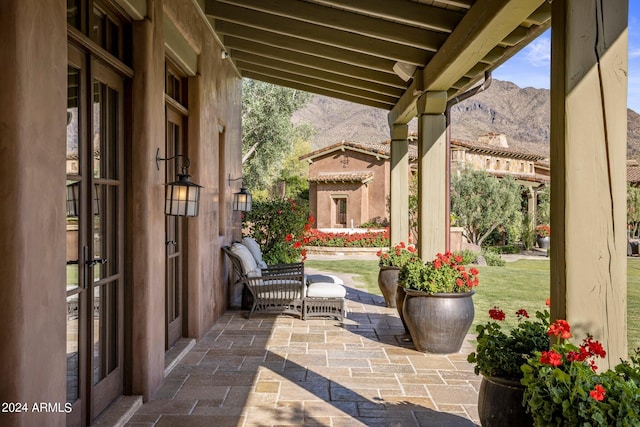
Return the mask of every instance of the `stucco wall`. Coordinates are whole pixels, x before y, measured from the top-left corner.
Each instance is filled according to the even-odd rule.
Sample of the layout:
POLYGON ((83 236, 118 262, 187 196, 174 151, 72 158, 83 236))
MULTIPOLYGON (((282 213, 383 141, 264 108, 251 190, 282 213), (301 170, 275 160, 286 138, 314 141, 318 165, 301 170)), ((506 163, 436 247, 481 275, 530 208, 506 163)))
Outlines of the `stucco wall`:
POLYGON ((131 392, 150 398, 161 384, 164 369, 165 295, 164 283, 165 257, 164 231, 165 221, 163 202, 164 188, 164 172, 156 169, 155 152, 159 146, 163 157, 165 133, 164 98, 164 59, 165 41, 163 30, 163 14, 168 17, 198 55, 198 73, 188 78, 188 107, 186 152, 191 162, 189 170, 191 181, 202 185, 199 216, 180 219, 185 226, 183 254, 185 260, 184 289, 183 336, 200 338, 227 309, 228 293, 228 272, 220 247, 229 242, 239 222, 228 204, 233 190, 226 181, 219 182, 221 176, 241 176, 241 82, 230 61, 221 59, 221 50, 193 2, 188 0, 175 0, 170 2, 152 1, 148 19, 134 24, 133 124, 132 174, 134 179, 131 191, 133 199, 128 239, 131 247, 131 275, 133 320, 131 326, 132 349, 129 370, 132 380, 131 392), (224 129, 224 159, 220 161, 219 129, 224 129), (220 199, 222 197, 225 221, 220 225, 220 199), (218 172, 221 165, 227 173, 218 172))
POLYGON ((227 171, 221 176, 241 177, 241 81, 230 60, 222 58, 221 49, 191 0, 177 0, 164 3, 164 11, 199 54, 198 76, 189 78, 189 135, 188 148, 192 161, 191 173, 193 181, 203 185, 199 217, 190 219, 187 239, 189 260, 188 292, 189 304, 198 310, 189 310, 188 336, 201 337, 208 329, 227 309, 227 283, 221 246, 230 242, 239 225, 240 214, 232 211, 230 204, 233 192, 237 192, 239 183, 218 182, 221 175, 217 168, 222 165, 227 171), (219 126, 224 127, 224 160, 220 162, 219 143, 219 126), (220 230, 219 199, 224 200, 223 226, 220 230))
MULTIPOLYGON (((0 62, 3 66, 0 72, 0 238, 0 325, 0 401, 25 403, 48 402, 64 405, 66 396, 65 273, 65 136, 66 82, 67 72, 66 7, 63 1, 7 0, 0 2, 0 62)), ((65 413, 33 413, 30 405, 26 413, 0 412, 0 426, 65 426, 65 413)))
MULTIPOLYGON (((223 60, 213 35, 192 0, 148 0, 146 19, 133 22, 131 52, 134 77, 126 80, 127 91, 124 120, 127 125, 125 157, 126 201, 125 298, 124 393, 142 394, 148 400, 164 380, 165 291, 164 286, 165 257, 164 172, 156 168, 156 149, 164 149, 165 129, 163 13, 170 17, 199 56, 197 76, 189 78, 188 153, 193 181, 203 185, 199 217, 181 220, 187 223, 185 256, 190 260, 186 268, 187 325, 183 335, 200 338, 227 309, 228 268, 219 247, 237 237, 240 215, 232 213, 229 201, 235 188, 219 177, 241 176, 241 80, 229 61, 223 60), (218 138, 220 126, 224 128, 224 161, 220 161, 218 138), (225 213, 223 221, 219 221, 220 199, 225 213)), ((66 2, 59 0, 9 0, 0 2, 0 62, 4 65, 0 74, 0 196, 0 264, 1 338, 0 355, 0 401, 5 402, 47 402, 61 405, 62 413, 0 414, 0 426, 65 426, 66 376, 66 284, 65 175, 67 84, 67 39, 66 2)))
POLYGON ((321 157, 316 158, 309 166, 309 177, 315 177, 321 173, 337 174, 353 172, 370 172, 374 174, 373 179, 365 184, 358 182, 319 182, 310 186, 310 203, 317 222, 317 227, 336 227, 332 195, 347 195, 347 226, 350 226, 352 218, 356 227, 374 217, 388 219, 388 213, 386 207, 386 201, 389 191, 389 161, 384 157, 377 158, 369 154, 347 150, 333 152, 321 157), (313 196, 313 189, 315 185, 317 196, 313 196))

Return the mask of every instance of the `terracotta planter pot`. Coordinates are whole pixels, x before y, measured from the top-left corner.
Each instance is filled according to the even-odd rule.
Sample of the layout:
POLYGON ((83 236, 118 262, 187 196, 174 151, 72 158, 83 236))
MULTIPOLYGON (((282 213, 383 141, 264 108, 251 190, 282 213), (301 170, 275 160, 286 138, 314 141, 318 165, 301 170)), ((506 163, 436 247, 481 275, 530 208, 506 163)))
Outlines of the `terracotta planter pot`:
POLYGON ((404 320, 408 328, 417 351, 441 354, 455 353, 460 350, 468 330, 474 319, 473 291, 464 293, 443 293, 429 294, 425 292, 405 289, 406 294, 403 307, 404 320))
POLYGON ((478 397, 478 410, 480 422, 483 427, 492 427, 533 426, 533 420, 530 415, 526 413, 525 407, 522 405, 524 389, 519 380, 496 377, 485 377, 483 376, 478 397))
POLYGON ((398 284, 398 276, 400 269, 399 267, 391 266, 382 266, 379 271, 378 278, 378 284, 384 298, 387 307, 394 308, 396 307, 396 295, 398 284))
POLYGON ((538 237, 537 240, 538 247, 542 249, 548 249, 550 246, 550 236, 545 236, 547 237, 538 237))
POLYGON ((403 324, 406 333, 409 333, 409 330, 404 319, 403 308, 404 304, 404 300, 406 295, 404 288, 402 286, 398 286, 397 288, 396 295, 396 307, 400 318, 403 324))

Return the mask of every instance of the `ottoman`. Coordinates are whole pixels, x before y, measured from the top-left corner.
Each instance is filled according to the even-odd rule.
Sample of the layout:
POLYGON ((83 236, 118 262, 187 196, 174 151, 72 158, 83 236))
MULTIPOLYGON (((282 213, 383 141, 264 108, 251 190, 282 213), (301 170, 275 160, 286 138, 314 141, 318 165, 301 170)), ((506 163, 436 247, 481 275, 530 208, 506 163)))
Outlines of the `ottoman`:
POLYGON ((334 317, 343 322, 345 315, 345 303, 346 289, 343 285, 330 282, 313 282, 307 287, 306 294, 303 300, 303 320, 312 317, 334 317))

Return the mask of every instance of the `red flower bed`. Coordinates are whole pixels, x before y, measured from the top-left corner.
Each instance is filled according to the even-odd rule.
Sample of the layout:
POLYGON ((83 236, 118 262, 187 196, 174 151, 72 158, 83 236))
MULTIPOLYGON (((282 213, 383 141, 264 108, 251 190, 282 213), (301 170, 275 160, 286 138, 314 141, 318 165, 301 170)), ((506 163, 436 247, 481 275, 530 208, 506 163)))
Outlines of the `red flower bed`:
POLYGON ((353 233, 341 232, 324 232, 316 229, 312 229, 306 232, 304 241, 305 245, 312 246, 343 247, 389 247, 389 229, 386 228, 381 231, 370 231, 353 233))

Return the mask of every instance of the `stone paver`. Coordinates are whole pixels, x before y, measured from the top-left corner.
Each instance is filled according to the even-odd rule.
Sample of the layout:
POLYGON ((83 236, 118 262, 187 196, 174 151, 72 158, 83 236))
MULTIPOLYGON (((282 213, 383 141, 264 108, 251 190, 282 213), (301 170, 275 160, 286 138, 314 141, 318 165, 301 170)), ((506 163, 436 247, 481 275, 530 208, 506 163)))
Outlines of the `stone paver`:
POLYGON ((478 425, 477 396, 480 380, 466 360, 466 355, 474 348, 467 342, 458 354, 444 355, 423 354, 415 350, 398 317, 396 310, 385 307, 382 297, 368 293, 348 275, 342 275, 348 290, 347 296, 349 313, 343 324, 335 320, 314 319, 305 321, 291 317, 257 313, 250 321, 245 318, 245 312, 230 311, 225 314, 168 375, 153 400, 144 404, 128 423, 127 427, 204 426, 328 426, 332 427, 377 426, 467 427, 478 425))

